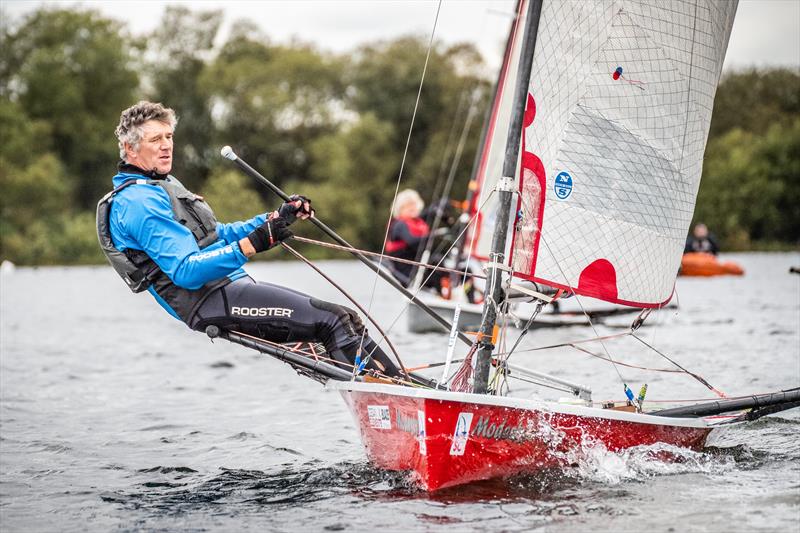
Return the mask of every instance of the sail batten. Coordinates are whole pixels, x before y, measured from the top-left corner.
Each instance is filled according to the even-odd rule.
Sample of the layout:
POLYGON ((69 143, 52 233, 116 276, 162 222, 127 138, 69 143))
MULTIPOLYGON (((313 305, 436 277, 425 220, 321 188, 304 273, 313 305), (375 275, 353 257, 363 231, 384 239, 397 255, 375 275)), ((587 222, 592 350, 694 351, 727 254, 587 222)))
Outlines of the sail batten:
POLYGON ((737 3, 723 0, 617 0, 609 2, 562 1, 544 2, 540 21, 539 44, 534 55, 520 158, 519 192, 510 263, 515 276, 566 288, 580 294, 627 305, 654 307, 667 302, 671 296, 685 238, 694 211, 713 102, 737 3))

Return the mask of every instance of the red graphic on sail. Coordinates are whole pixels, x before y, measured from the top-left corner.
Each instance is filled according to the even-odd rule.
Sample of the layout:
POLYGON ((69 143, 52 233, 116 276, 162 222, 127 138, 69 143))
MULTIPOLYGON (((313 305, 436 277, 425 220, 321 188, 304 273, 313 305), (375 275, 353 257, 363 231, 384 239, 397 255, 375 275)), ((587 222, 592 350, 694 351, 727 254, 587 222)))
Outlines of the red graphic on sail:
POLYGON ((608 301, 616 301, 618 297, 616 270, 610 261, 603 259, 597 259, 585 268, 581 272, 577 289, 580 294, 608 301))
POLYGON ((533 276, 535 268, 543 219, 546 183, 546 175, 544 167, 539 157, 526 150, 525 130, 532 125, 536 114, 536 104, 533 95, 529 93, 523 119, 523 124, 521 144, 521 165, 519 179, 519 195, 516 208, 517 218, 517 223, 529 223, 533 220, 537 228, 531 233, 526 231, 524 237, 521 236, 519 231, 514 231, 512 239, 512 259, 511 263, 513 266, 513 254, 520 251, 516 248, 516 242, 518 238, 532 238, 532 243, 522 243, 521 247, 529 251, 531 255, 529 260, 524 261, 527 272, 517 272, 526 276, 533 276), (522 198, 533 199, 527 213, 523 210, 522 198), (520 216, 529 220, 520 220, 520 216))

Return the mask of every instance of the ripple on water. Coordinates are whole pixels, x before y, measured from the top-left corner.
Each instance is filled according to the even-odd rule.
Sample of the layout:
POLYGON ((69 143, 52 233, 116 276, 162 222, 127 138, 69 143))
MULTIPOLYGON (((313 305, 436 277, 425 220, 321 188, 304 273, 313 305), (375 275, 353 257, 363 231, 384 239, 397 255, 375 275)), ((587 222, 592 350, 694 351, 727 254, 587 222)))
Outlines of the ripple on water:
POLYGON ((253 433, 243 431, 231 436, 227 437, 228 440, 244 441, 250 439, 257 439, 260 437, 253 433))
POLYGON ((282 508, 309 502, 318 502, 355 491, 367 495, 373 487, 387 483, 379 492, 396 488, 406 491, 415 490, 406 475, 401 473, 389 473, 377 470, 364 463, 342 463, 331 466, 323 466, 315 461, 303 465, 285 464, 272 471, 233 469, 222 469, 216 474, 201 474, 190 468, 160 466, 137 470, 138 474, 157 475, 158 478, 145 480, 138 486, 153 490, 128 490, 102 493, 103 501, 119 503, 134 508, 148 508, 155 511, 188 511, 221 503, 237 508, 256 506, 271 506, 282 508))
POLYGON ((136 472, 143 473, 160 473, 164 474, 177 473, 197 473, 197 470, 184 466, 172 467, 157 466, 155 467, 140 469, 136 472))
POLYGON ((160 424, 148 426, 138 429, 138 431, 157 431, 164 430, 179 429, 188 427, 187 425, 173 424, 160 424))
POLYGON ((255 449, 260 450, 265 450, 271 452, 276 452, 287 453, 299 457, 304 455, 302 452, 285 447, 278 446, 274 446, 266 443, 260 445, 255 449))
POLYGON ((72 451, 71 447, 62 443, 52 443, 35 440, 27 444, 26 447, 39 452, 47 452, 59 454, 66 454, 72 451))

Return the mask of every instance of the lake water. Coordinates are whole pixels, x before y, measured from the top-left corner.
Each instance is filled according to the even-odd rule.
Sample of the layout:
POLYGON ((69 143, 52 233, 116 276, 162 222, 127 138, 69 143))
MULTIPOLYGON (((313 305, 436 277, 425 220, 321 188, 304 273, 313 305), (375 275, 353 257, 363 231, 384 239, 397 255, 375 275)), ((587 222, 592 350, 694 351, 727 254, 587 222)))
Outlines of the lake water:
MULTIPOLYGON (((680 451, 676 461, 664 464, 645 449, 616 454, 588 449, 575 466, 538 475, 477 483, 430 495, 417 490, 403 474, 379 472, 368 464, 355 426, 341 398, 272 359, 222 341, 213 343, 166 315, 148 295, 131 295, 109 267, 83 268, 18 268, 0 279, 0 528, 4 531, 188 530, 193 531, 375 531, 797 531, 800 520, 800 413, 797 409, 712 433, 708 448, 700 453, 680 451)), ((800 386, 800 275, 788 274, 790 265, 800 265, 800 253, 728 255, 746 269, 745 277, 677 280, 679 307, 650 317, 641 337, 727 394, 750 394, 800 386)), ((574 350, 522 351, 527 348, 590 337, 592 332, 577 328, 532 331, 515 356, 516 363, 591 385, 595 399, 622 399, 620 380, 611 365, 574 350)), ((403 300, 362 265, 346 260, 319 263, 387 327, 403 311, 403 300)), ((688 376, 618 368, 635 392, 646 381, 651 408, 663 401, 709 398, 709 390, 688 376)), ((247 266, 255 278, 289 285, 343 304, 347 302, 304 264, 271 262, 247 266)), ((408 335, 401 317, 390 334, 407 365, 444 358, 446 335, 408 335)), ((615 359, 647 367, 671 368, 667 362, 629 338, 605 345, 615 359)), ((519 387, 521 395, 550 393, 519 387)), ((599 334, 622 331, 600 327, 599 334)))

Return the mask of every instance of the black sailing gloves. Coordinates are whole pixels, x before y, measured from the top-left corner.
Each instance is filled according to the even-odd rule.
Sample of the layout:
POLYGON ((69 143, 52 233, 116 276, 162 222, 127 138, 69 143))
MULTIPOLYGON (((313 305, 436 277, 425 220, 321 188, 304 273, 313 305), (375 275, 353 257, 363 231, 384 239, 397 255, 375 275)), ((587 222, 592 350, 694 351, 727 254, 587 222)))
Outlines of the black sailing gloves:
POLYGON ((257 253, 273 248, 283 241, 292 237, 293 233, 288 228, 297 218, 306 219, 314 215, 314 211, 311 207, 311 202, 308 198, 298 195, 292 195, 286 203, 282 204, 278 210, 270 214, 268 220, 254 230, 247 237, 257 253))
POLYGON ((288 222, 283 218, 272 214, 268 220, 258 227, 247 236, 253 247, 257 253, 270 249, 276 246, 281 242, 293 236, 293 234, 288 228, 288 222))
POLYGON ((311 205, 311 200, 304 196, 294 194, 289 197, 289 201, 282 204, 278 210, 278 214, 287 221, 287 225, 290 225, 295 222, 297 218, 306 219, 311 217, 314 215, 314 211, 311 205))

